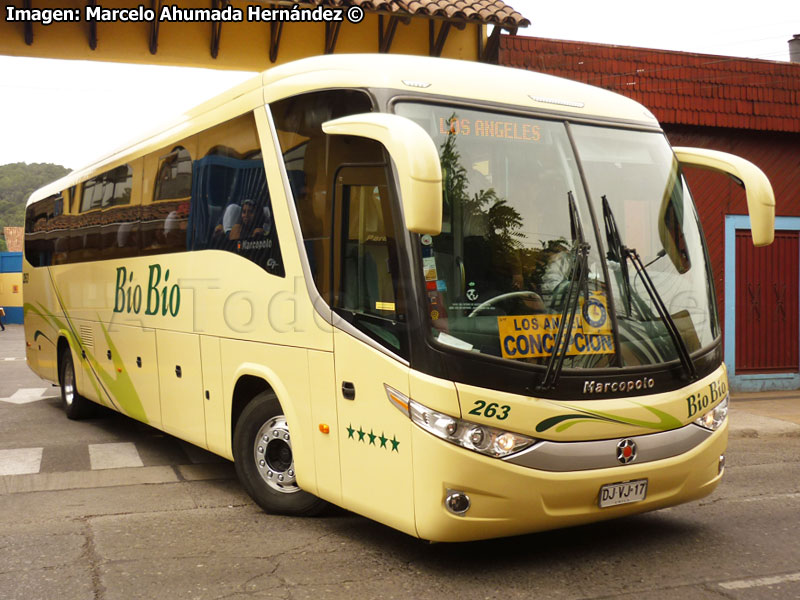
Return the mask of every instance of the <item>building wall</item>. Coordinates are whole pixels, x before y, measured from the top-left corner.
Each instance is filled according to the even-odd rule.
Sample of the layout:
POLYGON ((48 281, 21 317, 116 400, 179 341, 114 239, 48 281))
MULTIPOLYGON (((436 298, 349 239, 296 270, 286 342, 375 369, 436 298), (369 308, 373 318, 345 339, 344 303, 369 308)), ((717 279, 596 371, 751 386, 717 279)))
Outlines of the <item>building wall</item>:
MULTIPOLYGON (((667 135, 673 146, 693 146, 723 151, 742 156, 760 167, 771 181, 776 199, 776 215, 791 217, 800 216, 800 134, 786 134, 730 129, 664 125, 667 135)), ((725 307, 725 215, 748 215, 745 194, 741 187, 726 176, 698 169, 687 169, 687 176, 706 235, 719 302, 720 318, 724 323, 725 307)))
POLYGON ((22 252, 5 252, 0 254, 0 304, 7 313, 3 323, 15 323, 19 324, 23 323, 22 264, 22 252))
MULTIPOLYGON (((199 67, 254 71, 261 71, 277 64, 325 53, 326 22, 283 22, 277 57, 274 63, 269 59, 273 28, 270 22, 248 19, 248 8, 272 8, 272 3, 232 0, 231 7, 243 11, 243 21, 221 23, 218 33, 218 52, 212 57, 212 25, 208 22, 198 21, 184 22, 160 21, 153 55, 150 46, 151 22, 96 22, 96 47, 92 48, 89 42, 90 24, 83 20, 83 11, 81 21, 33 25, 31 44, 26 44, 24 22, 8 22, 4 13, 0 20, 0 55, 199 67)), ((453 15, 453 24, 463 25, 465 10, 453 4, 442 2, 441 6, 429 0, 411 2, 400 17, 409 17, 408 21, 399 25, 390 51, 394 54, 429 55, 429 15, 453 15)), ((443 57, 471 60, 478 60, 478 35, 486 22, 509 19, 524 26, 527 20, 497 1, 467 11, 470 22, 463 28, 451 28, 442 52, 443 57)), ((355 2, 368 9, 361 23, 351 23, 345 19, 341 24, 334 53, 379 52, 379 16, 370 10, 372 2, 355 2)), ((99 5, 107 9, 150 8, 151 4, 132 0, 105 0, 99 5)), ((178 5, 184 9, 210 9, 209 0, 184 0, 178 5)), ((87 3, 79 0, 61 0, 58 8, 83 9, 87 3)), ((386 21, 397 6, 391 7, 387 4, 380 4, 386 21)), ((45 8, 50 3, 43 0, 33 0, 32 9, 45 8)), ((320 3, 329 8, 342 5, 332 0, 324 0, 320 3)), ((435 22, 437 33, 444 20, 437 18, 435 22)), ((313 7, 313 3, 305 3, 303 8, 313 7)), ((279 8, 290 8, 290 4, 281 4, 279 8)))
POLYGON ((749 222, 744 191, 727 176, 697 169, 685 169, 707 239, 724 338, 725 357, 734 390, 800 389, 800 371, 797 366, 787 369, 776 349, 798 345, 797 318, 781 320, 787 306, 794 307, 800 293, 787 270, 800 263, 800 257, 786 255, 776 247, 786 248, 786 239, 797 237, 800 227, 800 64, 517 36, 501 37, 499 63, 585 82, 631 97, 648 107, 659 120, 673 145, 694 146, 738 154, 759 166, 771 180, 776 196, 776 228, 782 241, 766 249, 751 248, 748 234, 749 222), (741 372, 737 373, 737 347, 741 372))
MULTIPOLYGON (((737 268, 742 271, 742 260, 758 265, 774 248, 754 248, 743 254, 741 245, 737 256, 736 233, 749 228, 745 193, 741 187, 724 175, 692 168, 686 172, 707 240, 723 330, 726 363, 729 369, 733 389, 759 391, 770 389, 795 389, 800 387, 800 374, 765 368, 762 373, 737 373, 737 346, 739 358, 743 356, 742 348, 757 341, 762 333, 768 337, 775 328, 765 322, 780 312, 783 300, 765 290, 756 314, 765 319, 764 325, 743 326, 742 315, 749 314, 748 295, 735 280, 737 268)), ((703 147, 737 154, 749 160, 761 168, 771 181, 776 199, 776 230, 796 233, 800 215, 800 134, 664 125, 672 145, 703 147)), ((761 340, 768 348, 777 347, 789 340, 798 340, 797 324, 794 319, 793 331, 782 332, 779 339, 761 340)), ((793 288, 787 291, 796 302, 799 291, 793 288)))
POLYGON ((8 252, 22 252, 24 244, 24 227, 3 227, 3 234, 5 239, 8 252))

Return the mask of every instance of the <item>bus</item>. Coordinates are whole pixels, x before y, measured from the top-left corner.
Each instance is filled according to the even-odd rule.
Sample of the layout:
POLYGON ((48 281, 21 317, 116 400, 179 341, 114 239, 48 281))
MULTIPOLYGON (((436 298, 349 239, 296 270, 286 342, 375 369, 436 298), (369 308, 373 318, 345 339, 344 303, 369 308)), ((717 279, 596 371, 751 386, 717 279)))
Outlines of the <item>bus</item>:
POLYGON ((772 242, 775 197, 760 169, 736 156, 702 149, 671 148, 657 121, 644 106, 608 91, 532 72, 459 61, 388 55, 341 55, 310 58, 274 68, 185 114, 173 123, 35 192, 27 203, 23 287, 28 366, 59 386, 68 418, 86 417, 98 403, 233 461, 238 478, 253 500, 271 514, 318 515, 331 503, 427 541, 464 541, 514 535, 626 516, 690 501, 711 493, 724 473, 729 392, 707 247, 681 166, 692 165, 727 173, 746 188, 754 244, 772 242))

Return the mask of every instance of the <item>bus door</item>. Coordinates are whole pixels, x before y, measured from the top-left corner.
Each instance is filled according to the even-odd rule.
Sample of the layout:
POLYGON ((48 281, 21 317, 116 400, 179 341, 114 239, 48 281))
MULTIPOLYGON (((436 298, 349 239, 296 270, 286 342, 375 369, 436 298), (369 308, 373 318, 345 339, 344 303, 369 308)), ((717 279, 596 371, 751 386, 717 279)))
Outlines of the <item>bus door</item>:
POLYGON ((334 196, 333 309, 340 319, 334 330, 335 391, 337 400, 342 491, 343 502, 358 512, 407 531, 413 531, 414 524, 410 421, 388 400, 386 385, 408 396, 409 369, 400 358, 407 355, 407 333, 399 283, 398 263, 392 213, 385 166, 341 166, 335 174, 334 196))

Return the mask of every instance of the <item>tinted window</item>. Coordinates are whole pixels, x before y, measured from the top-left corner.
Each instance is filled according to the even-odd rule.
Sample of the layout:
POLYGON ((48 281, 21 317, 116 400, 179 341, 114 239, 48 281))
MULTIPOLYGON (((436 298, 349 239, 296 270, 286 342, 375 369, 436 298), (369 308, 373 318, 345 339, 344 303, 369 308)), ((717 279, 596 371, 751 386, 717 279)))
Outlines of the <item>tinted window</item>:
MULTIPOLYGON (((337 172, 334 202, 337 207, 338 238, 336 244, 333 279, 335 288, 334 306, 337 312, 368 335, 402 355, 407 356, 405 313, 394 231, 391 195, 387 183, 385 166, 369 167, 343 167, 337 172)), ((371 147, 375 142, 361 140, 371 147)))
POLYGON ((169 154, 161 158, 158 171, 155 189, 154 200, 162 200, 184 198, 191 196, 192 174, 192 161, 189 151, 182 147, 177 147, 169 154))
POLYGON ((65 245, 69 248, 60 262, 76 262, 90 260, 98 260, 135 255, 138 251, 138 209, 130 206, 133 174, 132 166, 125 164, 112 169, 84 182, 82 186, 80 212, 79 216, 67 216, 66 221, 70 223, 72 231, 64 234, 70 239, 65 245), (117 238, 121 229, 123 234, 122 239, 117 238))
POLYGON ((133 170, 130 165, 123 165, 107 173, 104 188, 104 195, 102 213, 102 253, 104 259, 129 257, 137 255, 139 251, 139 205, 131 205, 131 197, 133 170))
POLYGON ((61 195, 56 195, 38 201, 28 206, 26 210, 25 231, 25 252, 26 258, 30 264, 36 267, 41 266, 48 266, 52 264, 54 245, 55 240, 52 231, 55 225, 56 202, 61 200, 61 195))
POLYGON ((76 187, 30 206, 26 214, 26 257, 36 266, 195 250, 213 249, 230 251, 258 264, 271 274, 284 276, 284 268, 272 216, 272 209, 254 117, 249 113, 200 133, 206 147, 204 159, 192 161, 190 152, 180 144, 158 158, 158 167, 148 175, 153 179, 153 197, 132 203, 133 167, 122 165, 84 182, 76 194, 76 187))
POLYGON ((326 136, 320 126, 325 121, 347 115, 372 111, 370 99, 365 93, 354 90, 337 90, 305 94, 276 102, 271 107, 289 180, 291 186, 311 269, 316 286, 323 298, 331 302, 331 253, 333 176, 337 167, 344 162, 369 162, 382 161, 382 151, 378 145, 377 154, 363 153, 364 146, 355 143, 353 138, 344 139, 340 136, 326 136))
POLYGON ((192 221, 193 249, 218 249, 234 252, 258 264, 270 273, 281 276, 285 273, 272 216, 272 209, 262 158, 241 159, 217 155, 209 155, 195 163, 195 181, 192 203, 192 221))
POLYGON ((103 181, 97 178, 93 178, 83 183, 82 192, 81 212, 85 212, 95 208, 100 208, 102 204, 103 188, 103 181))
POLYGON ((185 148, 178 146, 159 160, 152 202, 142 204, 140 213, 141 225, 141 245, 143 254, 155 254, 187 251, 187 235, 192 187, 192 163, 190 153, 185 148))

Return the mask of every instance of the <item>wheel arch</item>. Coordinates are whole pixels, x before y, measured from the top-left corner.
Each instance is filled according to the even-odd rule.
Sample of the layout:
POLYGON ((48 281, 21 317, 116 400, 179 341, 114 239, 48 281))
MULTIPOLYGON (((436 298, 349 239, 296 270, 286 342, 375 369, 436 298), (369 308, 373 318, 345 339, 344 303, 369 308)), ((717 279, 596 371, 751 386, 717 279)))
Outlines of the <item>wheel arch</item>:
POLYGON ((264 365, 251 363, 245 363, 239 368, 234 377, 235 382, 231 400, 229 438, 232 450, 234 435, 239 418, 247 404, 263 392, 270 392, 275 395, 287 420, 293 441, 293 450, 299 486, 316 495, 316 478, 312 444, 313 442, 308 433, 310 426, 302 417, 303 412, 294 404, 308 399, 306 393, 304 398, 294 399, 281 378, 272 370, 264 365))
POLYGON ((77 350, 73 334, 69 330, 61 329, 58 333, 56 345, 56 381, 60 386, 62 382, 61 365, 63 356, 66 352, 70 352, 76 375, 76 388, 80 377, 78 371, 81 364, 80 357, 77 350))
POLYGON ((56 378, 59 385, 63 384, 62 379, 62 368, 61 368, 63 357, 66 352, 71 352, 71 348, 66 336, 62 334, 58 336, 57 345, 57 349, 56 378))

